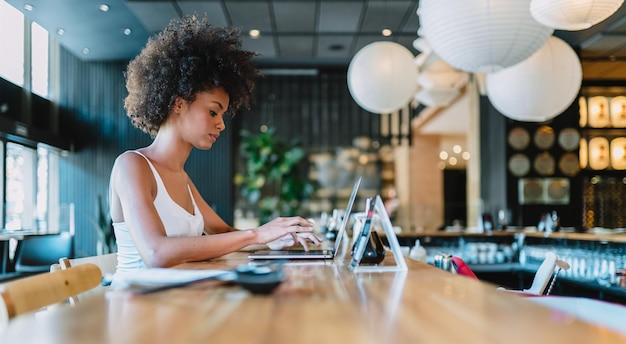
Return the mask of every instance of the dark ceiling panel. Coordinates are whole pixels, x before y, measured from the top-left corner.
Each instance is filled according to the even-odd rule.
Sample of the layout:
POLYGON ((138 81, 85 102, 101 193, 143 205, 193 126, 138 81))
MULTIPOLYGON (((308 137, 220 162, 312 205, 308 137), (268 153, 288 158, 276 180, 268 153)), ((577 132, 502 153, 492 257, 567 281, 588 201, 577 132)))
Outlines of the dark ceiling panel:
POLYGON ((312 33, 316 32, 316 24, 317 2, 273 2, 272 5, 276 23, 276 28, 279 33, 312 33))
POLYGON ((319 20, 318 31, 322 33, 337 33, 356 32, 359 24, 360 19, 364 6, 363 2, 345 1, 339 1, 335 2, 323 1, 320 7, 320 16, 319 20))
POLYGON ((256 29, 261 30, 261 35, 268 32, 273 33, 273 29, 270 15, 270 11, 268 1, 250 2, 242 2, 226 1, 226 8, 234 26, 241 28, 246 32, 252 29, 256 29))
POLYGON ((243 35, 243 48, 246 50, 253 51, 259 53, 262 59, 276 58, 277 56, 275 45, 275 41, 274 37, 270 36, 262 36, 258 38, 254 39, 246 35, 243 35))
POLYGON ((206 16, 209 22, 210 23, 215 26, 225 26, 230 24, 227 19, 222 8, 221 3, 217 2, 201 1, 177 1, 177 3, 180 8, 185 15, 191 15, 196 14, 200 16, 206 16))
POLYGON ((406 20, 404 24, 404 27, 401 28, 402 32, 407 33, 412 33, 416 35, 417 35, 417 31, 419 27, 419 18, 416 12, 417 10, 418 5, 419 4, 415 3, 413 5, 409 7, 406 14, 405 13, 406 20))
POLYGON ((180 18, 179 14, 173 2, 167 1, 127 1, 128 6, 142 22, 147 30, 151 32, 156 32, 161 30, 166 27, 173 18, 180 18))
POLYGON ((378 35, 360 35, 356 41, 356 43, 354 47, 354 52, 353 50, 352 54, 355 54, 364 47, 369 44, 374 42, 381 41, 392 41, 392 39, 388 37, 382 37, 378 35))
POLYGON ((361 30, 369 33, 380 32, 386 28, 392 29, 394 31, 400 31, 404 26, 405 15, 410 8, 413 8, 410 1, 370 1, 367 6, 361 30))
POLYGON ((351 46, 355 36, 351 35, 320 35, 318 39, 317 50, 317 57, 324 58, 344 58, 344 59, 349 57, 349 49, 351 46))
MULTIPOLYGON (((597 39, 589 40, 590 43, 584 47, 582 51, 582 55, 584 58, 589 57, 607 57, 607 53, 610 55, 616 55, 623 49, 626 42, 626 35, 604 34, 597 35, 597 39)), ((622 50, 622 54, 624 53, 622 50)))
POLYGON ((279 51, 282 57, 289 58, 309 58, 314 55, 313 48, 315 46, 313 37, 309 35, 291 35, 287 36, 279 36, 279 51))

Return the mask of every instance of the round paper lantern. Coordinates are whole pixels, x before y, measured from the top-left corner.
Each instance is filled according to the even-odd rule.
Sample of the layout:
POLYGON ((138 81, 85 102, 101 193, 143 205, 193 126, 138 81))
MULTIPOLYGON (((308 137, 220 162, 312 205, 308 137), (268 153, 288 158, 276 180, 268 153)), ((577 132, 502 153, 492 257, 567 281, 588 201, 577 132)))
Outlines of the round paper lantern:
POLYGON ((531 16, 529 6, 531 0, 502 0, 480 1, 456 0, 421 0, 417 11, 420 23, 420 34, 427 39, 435 53, 455 68, 470 72, 491 73, 519 63, 529 57, 544 43, 554 30, 539 23, 531 16))
POLYGON ((580 61, 574 50, 567 43, 556 37, 550 37, 540 49, 526 60, 516 65, 495 73, 487 74, 486 81, 487 95, 493 106, 504 115, 515 120, 531 122, 542 122, 557 116, 570 106, 577 96, 582 82, 582 69, 580 61))
POLYGON ((531 14, 536 20, 544 25, 557 29, 572 31, 586 29, 606 19, 617 11, 625 0, 578 0, 574 1, 568 0, 531 0, 530 7, 531 14))
POLYGON ((412 99, 417 89, 416 81, 417 75, 417 68, 414 62, 414 56, 409 50, 396 42, 373 42, 364 47, 354 56, 349 65, 347 76, 348 88, 353 98, 359 106, 370 112, 383 114, 393 112, 407 105, 412 99))

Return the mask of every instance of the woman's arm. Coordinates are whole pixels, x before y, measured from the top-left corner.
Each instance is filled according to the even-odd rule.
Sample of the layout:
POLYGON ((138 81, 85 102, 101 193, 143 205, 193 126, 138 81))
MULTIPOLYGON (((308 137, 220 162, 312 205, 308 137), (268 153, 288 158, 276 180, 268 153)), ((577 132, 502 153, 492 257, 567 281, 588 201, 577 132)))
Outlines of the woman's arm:
MULTIPOLYGON (((230 232, 227 226, 214 211, 201 210, 208 220, 209 224, 224 232, 217 234, 195 237, 167 237, 163 224, 153 203, 156 192, 156 183, 151 170, 144 158, 136 154, 128 153, 121 155, 116 161, 112 170, 111 185, 112 202, 118 202, 123 214, 113 214, 115 222, 126 222, 134 242, 146 266, 155 267, 167 267, 189 261, 199 261, 218 257, 254 244, 264 244, 278 239, 289 234, 296 235, 297 232, 309 232, 314 228, 312 223, 300 217, 278 218, 258 228, 230 232)), ((202 207, 210 207, 203 200, 202 207)), ((197 194, 194 186, 193 190, 197 194)))

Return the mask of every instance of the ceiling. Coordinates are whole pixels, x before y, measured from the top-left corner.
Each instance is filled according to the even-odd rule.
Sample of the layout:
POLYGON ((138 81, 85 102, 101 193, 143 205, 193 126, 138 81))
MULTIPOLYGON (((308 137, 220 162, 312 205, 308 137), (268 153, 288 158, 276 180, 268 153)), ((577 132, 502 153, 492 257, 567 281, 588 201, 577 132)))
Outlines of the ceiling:
MULTIPOLYGON (((359 0, 183 0, 140 1, 134 0, 5 0, 49 31, 69 50, 82 59, 89 61, 114 60, 129 60, 139 52, 151 34, 164 28, 170 19, 193 13, 206 14, 214 25, 232 25, 242 29, 244 49, 260 52, 259 64, 268 67, 317 67, 327 65, 348 65, 353 55, 366 45, 374 41, 391 40, 406 46, 415 55, 420 54, 411 44, 417 38, 418 18, 416 12, 419 1, 359 0), (246 33, 251 29, 261 30, 259 39, 252 39, 246 33), (390 28, 393 32, 391 37, 383 37, 380 33, 383 28, 390 28), (107 13, 97 9, 102 2, 110 5, 107 13), (33 11, 24 11, 25 3, 33 6, 33 11), (130 35, 123 34, 126 28, 130 29, 130 35), (62 36, 56 33, 60 29, 65 30, 62 36)), ((556 31, 555 35, 563 39, 575 48, 581 49, 584 80, 626 80, 626 6, 622 5, 618 12, 603 22, 589 29, 580 31, 556 31)))

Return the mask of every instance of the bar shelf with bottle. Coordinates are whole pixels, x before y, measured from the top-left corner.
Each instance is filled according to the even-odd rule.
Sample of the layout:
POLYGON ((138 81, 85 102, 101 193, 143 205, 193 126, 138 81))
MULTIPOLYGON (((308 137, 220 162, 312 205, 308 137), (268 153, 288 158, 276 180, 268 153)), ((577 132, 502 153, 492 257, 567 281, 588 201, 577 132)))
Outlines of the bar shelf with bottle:
POLYGON ((552 295, 583 296, 626 304, 626 234, 614 233, 589 233, 539 232, 527 229, 521 230, 495 231, 490 234, 483 233, 445 232, 400 234, 398 238, 400 245, 411 248, 417 239, 425 249, 428 264, 433 264, 435 255, 445 253, 461 257, 478 276, 481 280, 514 289, 522 289, 528 286, 542 261, 546 251, 554 251, 560 259, 566 261, 571 269, 560 273, 553 290, 552 295))

